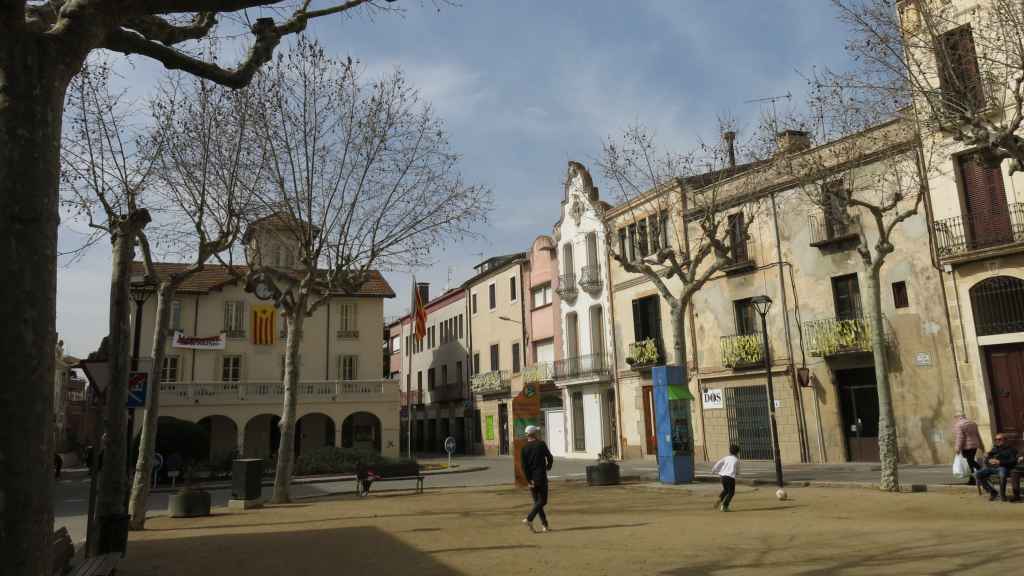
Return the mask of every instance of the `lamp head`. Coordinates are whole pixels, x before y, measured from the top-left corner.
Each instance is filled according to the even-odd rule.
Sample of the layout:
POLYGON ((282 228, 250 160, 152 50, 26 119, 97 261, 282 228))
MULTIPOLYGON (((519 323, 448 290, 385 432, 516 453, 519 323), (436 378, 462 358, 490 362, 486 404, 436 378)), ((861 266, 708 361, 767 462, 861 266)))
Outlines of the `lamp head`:
POLYGON ((147 300, 152 293, 152 287, 147 284, 132 284, 130 287, 130 297, 135 304, 142 304, 147 300))
POLYGON ((766 295, 759 295, 751 298, 751 302, 758 314, 764 317, 768 312, 772 303, 771 298, 766 295))

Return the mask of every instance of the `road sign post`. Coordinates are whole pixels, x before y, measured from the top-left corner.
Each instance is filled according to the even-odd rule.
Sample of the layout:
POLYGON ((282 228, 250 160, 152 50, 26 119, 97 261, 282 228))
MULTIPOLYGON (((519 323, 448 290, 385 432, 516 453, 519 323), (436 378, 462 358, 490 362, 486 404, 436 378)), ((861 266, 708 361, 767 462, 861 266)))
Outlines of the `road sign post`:
POLYGON ((456 442, 453 436, 448 436, 444 443, 444 448, 448 455, 448 468, 451 469, 452 463, 453 454, 456 448, 456 442))

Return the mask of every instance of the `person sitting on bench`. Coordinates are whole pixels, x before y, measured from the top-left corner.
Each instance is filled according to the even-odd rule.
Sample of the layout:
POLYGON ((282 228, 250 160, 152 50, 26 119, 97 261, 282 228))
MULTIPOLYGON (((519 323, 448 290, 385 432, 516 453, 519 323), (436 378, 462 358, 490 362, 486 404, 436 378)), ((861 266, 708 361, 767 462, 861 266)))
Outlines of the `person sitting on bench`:
POLYGON ((1013 502, 1021 502, 1021 483, 1022 475, 1024 475, 1024 456, 1019 456, 1017 460, 1017 465, 1011 470, 1010 479, 1013 494, 1011 500, 1013 502))
POLYGON ((374 472, 373 470, 366 467, 361 467, 357 472, 357 476, 361 482, 362 488, 359 496, 367 496, 373 481, 380 479, 381 477, 374 472))
POLYGON ((1015 467, 1018 461, 1018 457, 1016 449, 1008 443, 1005 434, 999 433, 995 437, 995 446, 986 454, 984 462, 986 467, 976 472, 975 476, 979 485, 987 492, 993 501, 998 497, 1007 502, 1006 491, 1006 485, 1011 472, 1015 467), (989 483, 988 478, 997 474, 1000 481, 998 494, 989 483))

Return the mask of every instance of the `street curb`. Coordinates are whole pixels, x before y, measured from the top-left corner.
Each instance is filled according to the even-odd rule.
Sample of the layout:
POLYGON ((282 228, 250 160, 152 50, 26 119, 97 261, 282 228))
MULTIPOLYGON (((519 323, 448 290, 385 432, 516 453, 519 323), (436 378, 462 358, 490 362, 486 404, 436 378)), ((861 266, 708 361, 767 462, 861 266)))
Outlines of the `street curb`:
MULTIPOLYGON (((355 481, 356 475, 342 475, 344 476, 310 477, 304 477, 293 478, 291 485, 297 485, 342 482, 355 481)), ((458 474, 483 471, 490 467, 481 465, 479 466, 468 466, 464 468, 458 468, 438 470, 422 471, 421 475, 428 476, 458 474)), ((220 490, 232 488, 231 483, 219 482, 215 484, 200 484, 199 487, 205 490, 220 490)), ((180 488, 162 487, 150 490, 151 494, 176 493, 180 488)), ((261 487, 272 487, 274 483, 272 479, 261 481, 261 487)))
MULTIPOLYGON (((806 481, 790 481, 784 482, 784 486, 799 487, 867 489, 880 490, 879 483, 866 481, 829 481, 810 480, 806 481)), ((965 485, 911 484, 900 485, 900 493, 936 492, 935 493, 969 494, 977 490, 973 486, 965 485)), ((737 479, 737 484, 752 486, 776 486, 774 480, 758 479, 741 479, 737 479)), ((720 479, 716 476, 700 475, 693 478, 697 482, 717 483, 720 479)))

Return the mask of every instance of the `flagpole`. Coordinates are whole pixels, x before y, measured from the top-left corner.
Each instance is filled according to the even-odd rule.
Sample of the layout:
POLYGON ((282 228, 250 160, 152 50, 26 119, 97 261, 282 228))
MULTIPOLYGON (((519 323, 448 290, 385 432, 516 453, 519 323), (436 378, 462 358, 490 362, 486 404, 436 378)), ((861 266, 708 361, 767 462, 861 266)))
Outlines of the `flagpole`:
MULTIPOLYGON (((412 357, 412 348, 414 337, 410 329, 410 337, 407 343, 406 356, 408 359, 408 368, 406 372, 407 426, 407 451, 409 460, 413 460, 412 431, 413 422, 412 413, 413 408, 411 400, 411 379, 412 357)), ((410 308, 409 317, 412 321, 413 310, 415 301, 416 285, 415 276, 411 275, 413 299, 410 302, 410 308)), ((401 331, 404 332, 404 322, 401 325, 401 331)), ((410 321, 410 328, 414 325, 410 321)))

